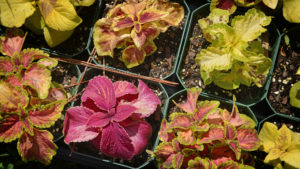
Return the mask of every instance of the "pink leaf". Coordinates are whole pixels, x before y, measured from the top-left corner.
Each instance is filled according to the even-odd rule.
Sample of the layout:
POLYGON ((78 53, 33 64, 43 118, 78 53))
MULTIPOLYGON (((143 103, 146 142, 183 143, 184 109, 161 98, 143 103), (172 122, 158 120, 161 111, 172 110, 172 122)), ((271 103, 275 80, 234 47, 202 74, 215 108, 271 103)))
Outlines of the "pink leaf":
POLYGON ((108 111, 113 107, 114 107, 116 103, 116 99, 112 82, 107 77, 101 76, 97 76, 90 80, 86 89, 81 98, 82 102, 84 102, 89 98, 96 102, 95 103, 100 109, 108 111))
POLYGON ((224 139, 225 137, 225 133, 223 128, 214 126, 211 126, 208 132, 203 133, 200 138, 202 138, 197 141, 197 144, 210 143, 211 141, 224 139))
POLYGON ((53 102, 66 99, 66 95, 64 90, 60 88, 51 88, 49 91, 49 93, 47 99, 48 100, 53 102))
POLYGON ((254 150, 258 149, 258 148, 260 144, 257 133, 255 129, 238 129, 237 132, 237 138, 239 142, 240 147, 244 150, 250 151, 254 151, 254 150))
POLYGON ((169 128, 170 129, 167 125, 167 123, 166 119, 163 119, 161 123, 161 125, 158 135, 159 133, 159 139, 162 141, 166 142, 171 141, 174 137, 175 139, 175 135, 174 132, 168 133, 169 128))
POLYGON ((198 101, 197 107, 198 111, 194 114, 196 122, 198 122, 198 123, 204 120, 204 116, 205 117, 210 113, 214 113, 220 111, 217 109, 220 103, 219 101, 200 101, 199 103, 198 101))
POLYGON ((91 116, 90 117, 86 124, 88 128, 91 127, 105 127, 112 119, 112 118, 115 114, 115 109, 111 109, 110 112, 107 113, 99 112, 96 113, 91 116))
POLYGON ((192 130, 190 129, 186 129, 188 130, 181 130, 177 131, 177 139, 181 144, 186 145, 190 145, 194 144, 194 143, 196 139, 193 134, 194 134, 192 130))
POLYGON ((26 132, 31 135, 34 135, 34 130, 33 132, 34 127, 33 126, 28 120, 29 119, 25 119, 22 121, 23 127, 25 131, 26 132))
POLYGON ((191 127, 193 125, 192 122, 191 118, 185 113, 172 113, 170 116, 171 121, 168 126, 168 129, 187 129, 191 127))
POLYGON ((8 29, 5 36, 4 37, 0 39, 1 41, 1 51, 4 55, 8 55, 8 56, 12 57, 16 54, 19 54, 22 48, 25 38, 24 34, 23 33, 20 29, 12 28, 14 29, 8 29))
POLYGON ((19 81, 19 77, 18 79, 16 74, 12 75, 14 76, 7 77, 6 82, 12 85, 13 86, 21 87, 22 89, 23 86, 20 80, 19 81))
POLYGON ((236 160, 234 152, 227 146, 220 146, 216 147, 213 147, 212 152, 211 150, 212 157, 212 161, 218 166, 222 163, 233 160, 236 160))
POLYGON ((176 104, 177 106, 186 112, 190 113, 194 113, 194 112, 196 109, 196 105, 198 98, 198 97, 202 90, 201 88, 190 88, 192 89, 187 89, 187 101, 185 103, 181 104, 176 104))
POLYGON ((137 122, 133 122, 125 126, 123 126, 132 141, 132 145, 134 146, 135 154, 135 155, 139 154, 144 151, 145 147, 147 146, 148 142, 152 135, 152 127, 145 121, 139 121, 137 122))
POLYGON ((239 145, 238 141, 231 141, 230 143, 229 141, 229 146, 231 150, 235 153, 237 161, 238 160, 239 160, 241 156, 241 149, 239 145))
POLYGON ((234 103, 233 109, 231 113, 229 112, 225 109, 221 112, 221 117, 222 115, 223 120, 230 122, 233 126, 237 127, 242 125, 248 122, 244 121, 242 118, 240 118, 238 109, 236 105, 234 103))
POLYGON ((143 24, 148 22, 152 22, 160 19, 167 15, 167 13, 156 10, 146 10, 139 16, 140 18, 140 23, 143 24))
POLYGON ((98 136, 98 132, 97 130, 92 128, 88 129, 86 125, 86 124, 88 120, 94 113, 93 111, 87 108, 76 106, 78 107, 73 107, 67 110, 66 117, 65 115, 64 127, 63 132, 65 136, 65 141, 68 145, 71 142, 81 142, 88 141, 93 139, 98 136))
POLYGON ((138 93, 137 89, 134 84, 131 83, 126 81, 118 81, 114 83, 113 84, 116 97, 117 98, 121 97, 128 94, 136 94, 138 93))
POLYGON ((133 112, 137 110, 137 108, 131 105, 125 104, 122 102, 120 102, 117 107, 116 113, 113 117, 112 119, 118 122, 120 122, 124 120, 130 116, 133 112))
POLYGON ((53 143, 53 137, 51 133, 45 130, 40 130, 34 129, 34 135, 32 136, 25 132, 24 133, 19 140, 18 143, 17 147, 20 154, 25 161, 32 160, 37 160, 45 164, 50 164, 52 158, 56 153, 57 146, 53 143))
POLYGON ((183 161, 184 157, 182 153, 180 152, 176 153, 173 157, 172 162, 173 167, 176 168, 181 168, 183 161))
POLYGON ((101 152, 105 154, 106 155, 116 158, 120 158, 126 160, 131 160, 134 155, 135 152, 134 147, 131 140, 123 127, 121 127, 118 123, 114 122, 110 122, 102 131, 102 137, 100 145, 101 152))
POLYGON ((10 58, 8 57, 0 57, 0 75, 7 75, 8 73, 12 73, 14 70, 14 65, 10 58))
POLYGON ((139 80, 139 82, 138 89, 139 93, 137 101, 132 105, 138 109, 134 112, 141 114, 141 117, 148 117, 153 113, 154 113, 157 108, 157 106, 161 104, 160 100, 159 99, 149 88, 143 81, 139 80))
POLYGON ((0 142, 6 142, 4 143, 10 142, 20 137, 22 133, 22 131, 23 125, 21 120, 20 122, 20 119, 18 115, 6 115, 8 116, 4 116, 4 119, 0 121, 0 142))
POLYGON ((235 127, 233 127, 230 123, 226 123, 225 125, 226 133, 226 139, 230 140, 234 140, 235 139, 237 134, 236 131, 235 127))
POLYGON ((41 50, 37 49, 24 49, 20 54, 19 59, 20 57, 20 64, 24 67, 22 68, 27 68, 31 62, 36 58, 34 57, 39 58, 44 58, 49 57, 49 54, 45 53, 41 50))
POLYGON ((30 86, 31 87, 37 92, 40 99, 44 99, 47 98, 49 89, 50 88, 51 78, 51 74, 50 70, 46 69, 46 68, 41 66, 36 63, 34 63, 26 70, 22 79, 25 84, 30 86))
POLYGON ((126 28, 133 27, 134 25, 134 24, 133 20, 129 17, 124 17, 126 18, 122 18, 116 21, 115 22, 113 25, 113 27, 114 31, 118 31, 126 28))

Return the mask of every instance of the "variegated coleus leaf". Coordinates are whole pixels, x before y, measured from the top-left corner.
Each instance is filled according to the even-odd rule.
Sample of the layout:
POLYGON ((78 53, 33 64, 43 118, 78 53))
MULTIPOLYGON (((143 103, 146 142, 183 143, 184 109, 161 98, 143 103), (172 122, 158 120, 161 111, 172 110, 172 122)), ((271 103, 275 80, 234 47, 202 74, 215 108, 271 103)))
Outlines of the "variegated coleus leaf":
POLYGON ((19 138, 23 132, 23 125, 21 120, 20 122, 20 118, 19 115, 15 114, 11 114, 13 115, 3 115, 2 120, 0 120, 0 142, 5 142, 5 143, 9 142, 14 141, 14 140, 19 138))
POLYGON ((4 56, 5 55, 12 57, 15 55, 20 53, 26 36, 22 31, 22 30, 14 28, 15 29, 7 29, 6 33, 4 34, 5 35, 0 37, 1 42, 0 46, 0 50, 4 56))
POLYGON ((178 107, 185 111, 185 112, 193 114, 196 110, 196 104, 198 100, 198 96, 199 96, 202 90, 201 88, 190 88, 192 89, 187 89, 187 100, 186 102, 182 104, 178 104, 174 101, 173 101, 176 105, 178 107))
POLYGON ((239 128, 237 131, 237 139, 241 148, 242 149, 248 151, 253 151, 258 149, 260 145, 260 140, 259 142, 257 131, 254 129, 243 128, 239 128))
POLYGON ((11 58, 9 57, 0 57, 0 75, 8 76, 12 74, 13 73, 15 69, 14 64, 11 58))
POLYGON ((18 151, 24 161, 35 160, 37 160, 45 164, 50 164, 52 158, 56 153, 57 148, 58 148, 54 142, 53 144, 53 137, 51 133, 45 130, 32 129, 34 133, 35 134, 31 135, 26 132, 24 132, 18 141, 17 146, 18 151))
POLYGON ((223 146, 222 145, 218 146, 214 146, 211 151, 212 156, 212 160, 213 162, 216 166, 220 166, 220 164, 230 161, 234 161, 236 160, 236 156, 234 152, 227 146, 223 146))
POLYGON ((195 159, 189 161, 188 164, 188 168, 186 169, 217 169, 217 166, 213 163, 207 158, 196 157, 195 159))

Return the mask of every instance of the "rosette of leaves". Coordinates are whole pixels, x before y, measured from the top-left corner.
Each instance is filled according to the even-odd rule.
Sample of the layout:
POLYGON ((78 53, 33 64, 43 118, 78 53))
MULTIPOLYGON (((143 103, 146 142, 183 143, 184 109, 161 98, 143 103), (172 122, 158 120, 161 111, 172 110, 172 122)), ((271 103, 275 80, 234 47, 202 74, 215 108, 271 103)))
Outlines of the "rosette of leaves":
POLYGON ((114 48, 123 49, 122 55, 119 59, 125 64, 128 69, 139 65, 143 63, 146 56, 150 55, 155 52, 157 48, 153 41, 161 32, 165 32, 170 26, 178 26, 184 15, 184 8, 176 3, 165 2, 157 0, 144 0, 140 1, 136 0, 130 0, 118 5, 109 10, 106 17, 98 20, 96 23, 93 37, 98 56, 109 56, 113 57, 114 48))
POLYGON ((1 51, 5 56, 0 56, 0 142, 8 143, 18 139, 17 148, 19 153, 24 161, 33 160, 37 160, 45 164, 49 164, 52 158, 56 153, 57 146, 53 141, 53 137, 51 133, 44 128, 48 128, 54 124, 56 120, 60 118, 62 109, 66 103, 66 96, 65 92, 61 86, 51 81, 51 74, 50 69, 57 65, 57 60, 50 58, 47 54, 40 50, 36 49, 27 49, 21 50, 25 37, 20 30, 12 29, 7 32, 6 35, 1 37, 1 51))
POLYGON ((68 144, 72 142, 85 142, 89 141, 104 154, 111 157, 129 160, 143 151, 152 135, 152 126, 144 119, 150 116, 156 110, 157 106, 161 104, 159 98, 150 90, 146 84, 139 80, 138 88, 136 88, 134 84, 126 81, 117 81, 113 83, 106 77, 102 76, 98 76, 90 80, 81 98, 81 106, 78 106, 68 109, 65 119, 64 128, 65 142, 68 144))
POLYGON ((34 32, 38 34, 44 34, 44 37, 47 43, 50 47, 54 47, 58 45, 70 37, 74 29, 83 21, 77 14, 74 5, 79 6, 88 6, 94 3, 95 0, 8 0, 0 0, 0 24, 4 26, 9 28, 16 27, 20 27, 25 24, 25 26, 29 28, 34 32))
POLYGON ((229 18, 229 13, 220 9, 214 9, 207 18, 201 19, 199 20, 199 24, 207 41, 211 43, 206 49, 202 49, 200 53, 196 57, 196 61, 200 66, 200 73, 205 85, 207 85, 213 82, 218 86, 225 89, 237 89, 242 84, 250 87, 253 82, 258 87, 262 87, 266 76, 268 73, 272 63, 271 59, 265 56, 261 41, 258 40, 258 37, 267 30, 263 27, 269 25, 272 18, 267 16, 262 12, 254 8, 249 10, 243 15, 236 16, 231 20, 231 24, 228 26, 229 18))
POLYGON ((246 163, 249 159, 248 151, 253 151, 259 148, 259 142, 256 130, 253 128, 257 125, 251 118, 244 114, 240 114, 236 105, 234 104, 231 112, 225 109, 219 108, 220 102, 218 101, 197 101, 201 90, 202 89, 192 88, 187 90, 187 101, 181 105, 174 102, 183 112, 172 112, 169 117, 169 121, 163 119, 159 133, 159 138, 161 142, 156 148, 154 152, 158 165, 159 169, 169 168, 180 169, 186 168, 190 169, 199 168, 204 168, 208 169, 215 168, 253 168, 246 163))
POLYGON ((289 129, 284 123, 279 130, 275 124, 269 122, 265 122, 259 134, 259 140, 261 141, 261 145, 260 149, 265 152, 268 153, 264 160, 265 163, 272 165, 277 169, 288 168, 294 169, 299 168, 300 164, 300 158, 299 160, 300 152, 300 133, 294 132, 289 129))

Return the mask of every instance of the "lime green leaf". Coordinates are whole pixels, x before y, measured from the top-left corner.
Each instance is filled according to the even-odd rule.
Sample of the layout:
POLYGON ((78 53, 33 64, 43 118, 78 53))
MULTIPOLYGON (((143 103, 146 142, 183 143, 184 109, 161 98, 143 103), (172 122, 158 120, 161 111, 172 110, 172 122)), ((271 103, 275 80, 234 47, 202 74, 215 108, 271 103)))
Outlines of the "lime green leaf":
POLYGON ((258 137, 261 142, 261 149, 266 152, 271 152, 269 151, 275 147, 275 139, 277 138, 278 134, 277 126, 272 123, 268 122, 265 122, 260 132, 258 137))
POLYGON ((38 3, 39 8, 47 26, 57 31, 68 31, 72 30, 79 25, 82 21, 80 17, 77 14, 75 10, 73 5, 67 0, 39 0, 38 3))
POLYGON ((43 18, 40 12, 40 10, 36 10, 33 15, 32 15, 28 18, 26 19, 25 26, 35 33, 38 34, 43 34, 43 28, 45 27, 45 23, 43 18))
POLYGON ((72 35, 73 31, 74 30, 64 31, 59 31, 52 29, 49 27, 45 26, 43 30, 45 39, 47 43, 50 47, 54 47, 60 44, 70 37, 72 35))
POLYGON ((290 104, 295 107, 300 108, 300 81, 299 81, 295 83, 291 88, 289 93, 290 99, 290 104))
POLYGON ((263 3, 267 6, 272 9, 275 9, 278 3, 278 0, 263 0, 263 3))
POLYGON ((271 149, 270 151, 264 160, 264 163, 271 164, 272 164, 272 161, 277 159, 281 157, 279 156, 282 156, 284 152, 284 151, 281 150, 276 148, 271 149))
POLYGON ((283 15, 286 20, 293 23, 300 23, 300 1, 298 0, 283 0, 283 15))
POLYGON ((284 161, 290 165, 296 168, 300 166, 300 159, 299 161, 300 153, 300 149, 298 146, 298 149, 294 149, 285 153, 284 154, 284 155, 279 158, 283 161, 284 161))
POLYGON ((91 6, 93 4, 95 4, 93 3, 97 0, 70 0, 71 3, 76 6, 91 6))
POLYGON ((300 75, 300 67, 299 67, 296 73, 298 75, 300 75))
POLYGON ((266 29, 262 26, 266 26, 269 25, 271 21, 271 17, 267 16, 262 12, 254 8, 252 8, 246 12, 244 16, 238 16, 234 17, 231 23, 231 24, 235 31, 237 37, 239 37, 239 40, 247 41, 251 41, 255 39, 261 35, 262 33, 266 31, 266 29))
POLYGON ((284 151, 288 149, 288 148, 291 144, 292 135, 292 131, 288 128, 287 128, 285 124, 279 129, 278 134, 278 136, 276 140, 275 139, 275 144, 277 148, 284 151))
POLYGON ((14 27, 18 27, 22 26, 25 22, 26 18, 27 18, 33 14, 36 9, 35 8, 35 1, 29 0, 0 0, 0 24, 5 26, 6 27, 10 27, 10 28, 14 27))
POLYGON ((235 3, 239 6, 245 7, 249 7, 254 5, 260 2, 262 0, 234 0, 235 3))

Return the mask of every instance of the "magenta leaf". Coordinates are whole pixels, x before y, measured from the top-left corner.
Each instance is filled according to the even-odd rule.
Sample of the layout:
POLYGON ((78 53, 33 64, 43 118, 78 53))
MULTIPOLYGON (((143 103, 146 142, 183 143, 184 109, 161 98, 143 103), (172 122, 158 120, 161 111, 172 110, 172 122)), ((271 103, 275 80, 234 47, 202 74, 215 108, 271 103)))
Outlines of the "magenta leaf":
POLYGON ((101 140, 100 145, 101 152, 107 155, 115 158, 119 158, 127 160, 131 160, 134 155, 135 152, 134 147, 131 140, 129 136, 126 132, 125 129, 115 122, 111 122, 111 123, 102 129, 102 136, 101 140))
POLYGON ((116 113, 113 117, 112 119, 118 122, 120 122, 124 120, 130 116, 133 112, 137 110, 137 108, 131 105, 125 104, 122 102, 120 102, 117 107, 116 113))
POLYGON ((107 113, 99 112, 95 113, 91 116, 90 116, 89 120, 88 120, 86 125, 88 126, 86 127, 105 127, 112 119, 112 118, 115 114, 115 109, 112 109, 111 111, 107 113))
POLYGON ((175 103, 177 106, 186 112, 190 113, 194 113, 194 112, 196 109, 196 105, 198 98, 198 97, 202 90, 201 88, 190 88, 192 89, 187 89, 187 101, 185 103, 181 104, 177 104, 175 103))
POLYGON ((8 73, 12 73, 14 70, 14 65, 10 58, 8 57, 0 57, 0 75, 7 75, 8 73))
POLYGON ((113 84, 116 97, 117 98, 121 97, 128 94, 136 94, 138 93, 137 89, 134 85, 134 84, 131 83, 126 81, 118 81, 114 83, 113 84))
POLYGON ((67 112, 65 118, 63 133, 64 133, 65 137, 64 141, 68 144, 71 142, 82 142, 91 140, 95 138, 98 134, 97 129, 91 128, 87 128, 86 124, 88 120, 94 113, 93 111, 87 108, 76 106, 78 107, 73 107, 67 110, 67 112))
POLYGON ((25 37, 23 33, 20 29, 12 28, 14 29, 8 29, 5 36, 0 38, 1 43, 0 47, 1 52, 5 55, 12 57, 16 54, 19 54, 22 48, 25 38, 25 37))
POLYGON ((101 76, 97 76, 90 80, 86 89, 81 98, 82 102, 85 102, 87 99, 88 98, 92 99, 99 108, 103 110, 108 111, 113 107, 114 107, 116 103, 116 99, 114 89, 114 87, 112 83, 108 78, 101 76))
POLYGON ((139 93, 137 101, 132 105, 138 109, 134 112, 141 114, 141 118, 148 117, 156 110, 157 106, 161 104, 160 100, 159 99, 149 88, 143 81, 139 80, 139 82, 138 89, 139 93))
POLYGON ((254 129, 238 129, 237 132, 237 138, 239 142, 240 147, 244 150, 251 151, 255 150, 259 147, 260 143, 258 138, 257 131, 254 129))
POLYGON ((37 160, 45 164, 50 164, 52 158, 56 153, 57 146, 53 143, 53 137, 51 133, 45 130, 40 130, 34 129, 34 135, 32 136, 26 132, 24 132, 24 133, 19 140, 17 145, 18 151, 24 161, 33 160, 37 160))
POLYGON ((133 147, 134 145, 135 155, 136 155, 140 153, 144 150, 148 143, 148 140, 151 138, 152 134, 152 127, 145 121, 139 121, 137 122, 133 122, 125 126, 123 126, 126 131, 128 134, 132 142, 133 147))
POLYGON ((5 142, 5 143, 13 141, 21 136, 23 127, 22 121, 20 121, 20 119, 18 115, 6 115, 8 116, 4 116, 4 119, 0 121, 0 142, 5 142))

